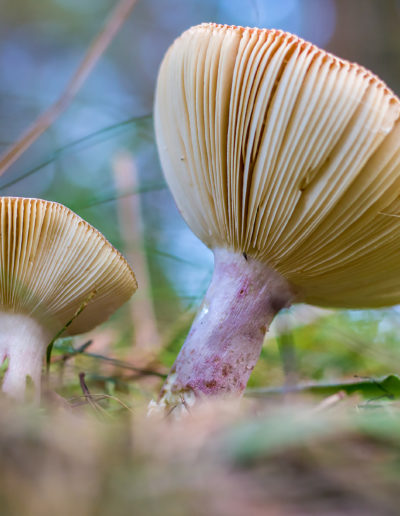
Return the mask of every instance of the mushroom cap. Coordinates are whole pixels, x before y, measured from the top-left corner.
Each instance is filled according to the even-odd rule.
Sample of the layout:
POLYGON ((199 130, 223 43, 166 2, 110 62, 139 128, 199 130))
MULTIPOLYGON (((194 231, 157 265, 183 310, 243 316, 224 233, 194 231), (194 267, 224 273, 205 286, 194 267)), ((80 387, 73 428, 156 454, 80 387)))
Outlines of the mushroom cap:
POLYGON ((179 209, 194 233, 210 248, 226 248, 247 254, 267 264, 287 279, 296 290, 300 301, 323 306, 360 307, 386 306, 400 302, 400 100, 378 77, 359 65, 339 58, 294 35, 280 31, 211 24, 202 24, 186 31, 172 44, 161 65, 158 78, 155 107, 156 135, 162 167, 179 209))
POLYGON ((0 307, 2 311, 25 314, 32 317, 45 327, 53 331, 59 331, 87 301, 87 305, 66 330, 70 335, 86 332, 103 322, 135 292, 137 285, 134 274, 124 257, 109 243, 101 233, 67 208, 59 203, 36 199, 9 197, 0 197, 0 307))

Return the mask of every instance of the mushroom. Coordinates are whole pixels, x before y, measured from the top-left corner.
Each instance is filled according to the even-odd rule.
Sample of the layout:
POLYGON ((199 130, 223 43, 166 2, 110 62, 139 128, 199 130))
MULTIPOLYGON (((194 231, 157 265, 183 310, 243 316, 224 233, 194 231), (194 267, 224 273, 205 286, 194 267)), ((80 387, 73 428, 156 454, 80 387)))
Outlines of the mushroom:
POLYGON ((155 130, 162 168, 179 210, 192 230, 214 253, 215 265, 213 277, 203 303, 162 391, 160 403, 173 405, 182 400, 188 403, 204 395, 239 394, 243 391, 260 352, 266 330, 277 311, 295 302, 304 302, 325 307, 359 308, 388 306, 400 302, 400 100, 383 82, 363 67, 339 58, 294 35, 282 31, 221 25, 210 23, 190 28, 174 42, 164 57, 158 76, 155 105, 155 130))
POLYGON ((121 305, 131 297, 137 287, 133 272, 124 258, 98 231, 63 205, 45 200, 11 197, 0 197, 0 363, 8 357, 8 368, 2 384, 2 391, 17 399, 24 399, 27 377, 31 377, 35 390, 35 399, 39 401, 41 372, 45 351, 53 337, 67 324, 82 305, 87 304, 81 314, 75 318, 66 330, 66 334, 73 335, 86 332, 102 322, 121 305))

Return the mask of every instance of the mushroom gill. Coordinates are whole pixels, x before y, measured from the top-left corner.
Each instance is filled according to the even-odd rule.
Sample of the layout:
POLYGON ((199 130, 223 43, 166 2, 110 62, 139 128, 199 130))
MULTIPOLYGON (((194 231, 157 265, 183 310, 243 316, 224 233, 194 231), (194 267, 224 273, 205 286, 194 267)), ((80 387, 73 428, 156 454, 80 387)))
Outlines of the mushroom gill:
POLYGON ((137 287, 133 272, 124 258, 98 231, 63 205, 54 202, 28 198, 0 197, 0 360, 9 359, 8 369, 1 389, 17 398, 24 398, 26 377, 30 376, 36 388, 36 398, 40 396, 40 376, 44 352, 52 337, 68 323, 79 308, 90 299, 81 314, 66 329, 67 334, 74 335, 88 331, 104 321, 133 294, 137 287))
POLYGON ((203 24, 185 31, 169 48, 160 67, 155 102, 155 122, 157 142, 163 171, 179 209, 192 230, 215 253, 215 271, 205 304, 196 319, 164 390, 162 400, 177 400, 182 392, 196 395, 242 392, 261 348, 265 328, 279 309, 296 301, 331 307, 378 307, 400 303, 400 100, 379 78, 361 66, 339 58, 293 35, 280 31, 211 24, 203 24), (246 373, 238 371, 240 361, 247 363, 246 373), (222 334, 231 336, 221 341, 222 334), (212 315, 210 305, 217 311, 212 315))

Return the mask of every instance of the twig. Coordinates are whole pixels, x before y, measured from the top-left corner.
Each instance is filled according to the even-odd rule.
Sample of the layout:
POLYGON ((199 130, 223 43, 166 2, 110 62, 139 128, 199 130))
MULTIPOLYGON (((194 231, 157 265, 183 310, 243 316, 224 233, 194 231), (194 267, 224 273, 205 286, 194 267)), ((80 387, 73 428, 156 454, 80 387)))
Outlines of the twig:
MULTIPOLYGON (((123 407, 130 412, 133 413, 133 410, 128 405, 123 402, 118 397, 106 394, 100 393, 96 394, 90 394, 90 397, 93 399, 95 396, 99 402, 103 399, 109 399, 113 400, 117 402, 123 407)), ((87 399, 87 395, 85 394, 82 396, 76 396, 69 399, 70 403, 76 400, 84 398, 87 399)), ((84 383, 87 389, 87 387, 85 381, 84 383)), ((83 374, 85 373, 80 373, 83 374)), ((78 405, 73 405, 76 406, 78 405)))
POLYGON ((85 397, 90 399, 91 397, 90 392, 85 382, 85 374, 86 373, 82 372, 80 374, 79 372, 79 377, 80 385, 85 397))
POLYGON ((89 340, 77 348, 70 351, 59 356, 51 358, 51 363, 63 362, 64 363, 68 360, 77 355, 80 354, 84 353, 84 351, 94 342, 91 340, 89 340))
POLYGON ((164 379, 168 376, 167 373, 161 373, 161 372, 149 369, 140 368, 124 361, 98 354, 84 351, 94 342, 91 340, 84 343, 83 345, 76 349, 71 350, 71 352, 64 353, 63 355, 54 357, 51 359, 51 363, 65 362, 67 360, 79 354, 89 358, 93 358, 101 360, 108 362, 117 367, 133 371, 135 375, 129 377, 129 379, 135 379, 142 376, 156 376, 160 378, 164 379))
POLYGON ((0 159, 0 176, 4 173, 37 138, 51 126, 58 117, 68 106, 82 86, 92 70, 123 24, 131 12, 137 0, 120 0, 103 29, 99 33, 90 46, 81 63, 58 100, 43 113, 19 139, 16 143, 11 146, 0 159))
POLYGON ((152 370, 148 369, 143 369, 132 365, 126 362, 116 359, 107 357, 99 354, 94 353, 90 353, 83 352, 82 355, 88 357, 95 358, 106 361, 118 367, 136 372, 143 376, 156 376, 165 379, 167 376, 167 374, 152 370))
POLYGON ((135 334, 135 351, 140 350, 148 358, 154 356, 161 346, 161 340, 157 325, 151 293, 151 284, 147 257, 144 250, 141 199, 139 195, 124 196, 122 192, 134 192, 140 188, 139 178, 136 164, 132 156, 128 152, 118 154, 115 158, 113 165, 114 178, 118 200, 117 204, 120 226, 120 231, 126 246, 126 256, 129 262, 135 265, 135 273, 141 289, 139 294, 134 303, 130 303, 132 321, 135 334))
POLYGON ((317 413, 328 409, 337 404, 341 401, 347 396, 345 391, 342 390, 322 400, 317 406, 313 408, 312 413, 317 413))
POLYGON ((95 411, 100 412, 106 415, 106 411, 99 406, 93 399, 91 394, 86 384, 85 379, 85 374, 86 373, 83 372, 79 373, 79 379, 81 388, 85 398, 86 398, 88 402, 95 411))

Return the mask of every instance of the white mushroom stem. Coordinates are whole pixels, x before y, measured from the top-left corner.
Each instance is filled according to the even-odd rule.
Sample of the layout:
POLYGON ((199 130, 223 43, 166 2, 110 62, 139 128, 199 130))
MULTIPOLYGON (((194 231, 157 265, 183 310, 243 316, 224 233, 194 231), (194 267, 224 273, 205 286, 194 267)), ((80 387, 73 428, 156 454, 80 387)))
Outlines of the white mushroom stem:
POLYGON ((241 394, 245 388, 249 377, 259 357, 265 334, 273 318, 279 310, 290 305, 294 298, 294 293, 287 281, 268 266, 244 254, 221 249, 214 250, 215 265, 213 277, 201 307, 160 395, 160 405, 172 406, 184 402, 190 404, 198 397, 209 395, 241 394))
POLYGON ((2 391, 11 397, 20 400, 25 400, 27 378, 30 378, 33 383, 35 391, 34 397, 36 402, 39 402, 40 398, 41 372, 46 348, 51 339, 50 333, 29 316, 19 314, 0 312, 0 364, 8 357, 8 368, 2 384, 2 391))

